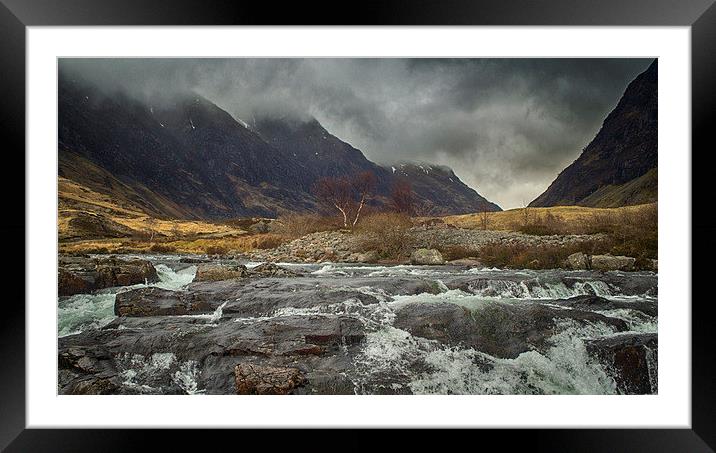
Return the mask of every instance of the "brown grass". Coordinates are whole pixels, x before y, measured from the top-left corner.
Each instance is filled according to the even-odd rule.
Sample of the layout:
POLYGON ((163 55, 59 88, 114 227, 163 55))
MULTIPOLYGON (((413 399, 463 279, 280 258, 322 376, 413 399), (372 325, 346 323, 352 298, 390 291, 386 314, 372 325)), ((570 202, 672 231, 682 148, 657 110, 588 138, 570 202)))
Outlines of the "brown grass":
POLYGON ((358 247, 363 251, 373 251, 377 253, 379 259, 390 260, 401 260, 408 256, 412 248, 413 239, 409 231, 412 226, 411 220, 407 215, 387 212, 376 212, 364 217, 353 232, 358 236, 358 247))
MULTIPOLYGON (((595 208, 575 206, 560 206, 544 208, 520 208, 497 212, 487 212, 487 222, 489 230, 505 230, 516 231, 528 224, 543 221, 548 213, 570 228, 580 225, 597 215, 604 215, 628 213, 638 213, 644 210, 655 209, 656 203, 616 208, 595 208)), ((481 229, 483 221, 479 212, 470 214, 456 215, 443 217, 444 221, 457 227, 471 229, 481 229)))
POLYGON ((545 269, 562 267, 565 260, 569 255, 580 251, 589 254, 597 254, 606 253, 609 247, 608 242, 596 241, 588 241, 580 243, 576 243, 560 246, 543 245, 537 246, 515 245, 508 245, 504 244, 483 246, 479 251, 477 256, 482 263, 490 267, 504 267, 518 269, 545 269))
POLYGON ((315 214, 290 214, 279 217, 273 224, 272 231, 279 235, 290 238, 298 238, 316 232, 338 230, 340 227, 335 218, 323 216, 315 214))

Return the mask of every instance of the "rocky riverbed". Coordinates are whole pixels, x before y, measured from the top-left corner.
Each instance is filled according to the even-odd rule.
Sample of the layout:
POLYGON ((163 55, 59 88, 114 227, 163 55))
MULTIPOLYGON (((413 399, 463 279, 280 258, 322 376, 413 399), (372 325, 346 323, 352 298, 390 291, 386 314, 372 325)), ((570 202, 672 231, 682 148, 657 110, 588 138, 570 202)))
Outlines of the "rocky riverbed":
MULTIPOLYGON (((657 275, 651 272, 539 271, 513 271, 457 266, 388 266, 348 264, 266 264, 228 260, 203 263, 176 256, 122 257, 140 269, 150 266, 156 271, 156 280, 59 297, 58 393, 65 394, 603 394, 657 393, 657 275)), ((86 258, 85 267, 96 270, 97 258, 86 258)), ((82 265, 77 258, 68 272, 82 272, 82 265)))

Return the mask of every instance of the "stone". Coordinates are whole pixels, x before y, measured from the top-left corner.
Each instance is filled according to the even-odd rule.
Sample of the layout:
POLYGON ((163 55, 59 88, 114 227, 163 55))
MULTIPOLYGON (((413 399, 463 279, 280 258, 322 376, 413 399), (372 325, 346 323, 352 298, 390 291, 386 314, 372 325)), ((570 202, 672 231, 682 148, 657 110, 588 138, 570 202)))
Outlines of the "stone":
POLYGON ((636 259, 631 257, 606 255, 593 255, 591 258, 591 268, 595 270, 608 271, 614 271, 618 270, 623 271, 628 271, 633 270, 636 259))
POLYGON ((93 279, 83 278, 79 275, 78 275, 61 268, 58 271, 58 292, 59 296, 68 296, 83 293, 89 293, 95 288, 93 279))
POLYGON ((284 268, 277 265, 273 263, 263 263, 249 270, 249 276, 254 277, 259 277, 263 278, 268 277, 294 277, 300 275, 299 273, 284 268))
POLYGON ((471 310, 451 303, 435 302, 426 302, 417 304, 407 304, 396 311, 395 326, 416 336, 438 341, 451 346, 470 347, 500 358, 515 358, 522 353, 533 349, 544 350, 550 346, 547 341, 554 332, 559 319, 569 319, 581 324, 591 324, 599 322, 609 325, 617 331, 626 331, 629 327, 623 320, 604 316, 600 314, 577 309, 567 310, 556 308, 541 304, 520 305, 496 302, 491 302, 471 310))
POLYGON ((649 333, 647 334, 636 334, 622 335, 587 341, 587 349, 589 353, 597 357, 615 381, 619 394, 652 394, 658 392, 658 339, 657 334, 649 333))
POLYGON ((439 251, 435 249, 417 249, 411 253, 410 260, 411 264, 426 265, 439 265, 444 263, 443 257, 439 251))
POLYGON ((347 256, 346 261, 350 262, 363 263, 373 263, 377 261, 379 257, 377 251, 369 251, 361 253, 353 253, 347 256))
POLYGON ((114 307, 114 313, 118 316, 130 316, 134 317, 180 315, 209 313, 215 310, 210 301, 210 295, 191 294, 166 290, 158 288, 142 288, 117 294, 114 307))
POLYGON ((242 265, 232 266, 208 264, 198 264, 196 274, 194 281, 217 281, 244 278, 249 275, 246 267, 242 265))
POLYGON ((590 261, 588 256, 582 252, 578 252, 573 254, 572 254, 567 257, 567 264, 569 268, 576 270, 588 270, 590 267, 590 261))
POLYGON ((308 382, 303 374, 298 368, 286 367, 264 366, 246 363, 248 364, 236 364, 235 371, 236 393, 242 395, 284 395, 292 393, 297 388, 303 386, 308 382))
POLYGON ((123 260, 112 257, 108 258, 95 259, 79 257, 62 257, 59 262, 58 271, 58 296, 68 296, 81 293, 90 293, 96 290, 109 287, 126 286, 145 283, 153 283, 159 281, 155 268, 149 261, 136 259, 132 260, 123 260))

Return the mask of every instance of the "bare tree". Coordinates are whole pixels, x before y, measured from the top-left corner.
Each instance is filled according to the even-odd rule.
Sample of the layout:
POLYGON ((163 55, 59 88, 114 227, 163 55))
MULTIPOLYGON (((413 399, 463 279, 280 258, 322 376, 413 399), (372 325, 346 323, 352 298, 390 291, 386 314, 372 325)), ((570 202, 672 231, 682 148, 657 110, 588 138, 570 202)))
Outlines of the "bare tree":
POLYGON ((523 226, 528 226, 531 222, 531 213, 530 206, 525 202, 523 202, 524 206, 525 206, 522 211, 523 221, 523 226))
POLYGON ((358 174, 352 178, 351 183, 353 191, 358 200, 358 204, 355 212, 355 216, 352 223, 352 227, 354 228, 359 219, 361 211, 366 203, 374 194, 376 186, 376 179, 374 174, 369 171, 365 171, 358 174))
POLYGON ((415 210, 413 193, 411 183, 403 178, 396 180, 392 186, 390 195, 392 207, 396 212, 414 216, 415 210))
POLYGON ((348 228, 348 219, 350 210, 354 202, 352 195, 352 186, 349 180, 346 178, 324 177, 315 182, 313 189, 314 194, 322 201, 338 210, 342 214, 344 228, 348 228))
POLYGON ((146 224, 150 232, 150 236, 149 241, 152 242, 154 238, 156 231, 155 229, 157 224, 157 219, 156 219, 152 217, 148 217, 146 221, 146 224))
POLYGON ((443 213, 443 209, 430 202, 426 200, 421 201, 414 204, 414 214, 420 217, 426 217, 439 216, 443 213))
POLYGON ((489 218, 488 210, 484 209, 480 212, 480 219, 482 230, 487 230, 489 218))
POLYGON ((352 228, 356 225, 360 218, 361 213, 366 203, 374 195, 376 184, 376 178, 372 172, 366 171, 349 177, 325 177, 320 179, 314 184, 313 191, 316 196, 326 204, 338 210, 342 217, 344 228, 352 228))

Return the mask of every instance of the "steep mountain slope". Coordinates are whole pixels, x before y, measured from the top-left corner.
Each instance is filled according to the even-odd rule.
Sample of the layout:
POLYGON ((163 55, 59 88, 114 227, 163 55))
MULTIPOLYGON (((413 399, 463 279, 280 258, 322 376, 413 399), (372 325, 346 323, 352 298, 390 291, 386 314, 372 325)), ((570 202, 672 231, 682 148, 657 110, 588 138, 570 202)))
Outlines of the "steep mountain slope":
MULTIPOLYGON (((260 120, 250 128, 208 100, 194 94, 175 97, 174 102, 151 104, 120 93, 108 94, 78 79, 59 73, 59 176, 72 180, 94 191, 116 197, 118 203, 131 204, 149 214, 161 217, 207 219, 243 216, 273 216, 286 211, 316 211, 319 204, 310 191, 317 178, 328 176, 345 176, 368 170, 376 175, 378 187, 377 205, 385 202, 395 177, 389 171, 368 160, 359 150, 333 136, 315 120, 299 121, 288 119, 260 120)), ((484 199, 466 187, 448 185, 426 189, 431 180, 414 184, 423 191, 419 196, 441 207, 443 213, 468 213, 484 199)))
POLYGON ((401 163, 389 168, 395 178, 405 178, 410 184, 417 200, 426 215, 443 215, 455 211, 452 206, 464 207, 464 212, 502 211, 498 205, 487 200, 474 190, 462 182, 449 167, 420 163, 401 163))
POLYGON ((615 109, 606 118, 600 131, 576 161, 562 171, 545 192, 535 199, 529 206, 576 205, 598 207, 612 207, 657 201, 656 171, 657 165, 657 84, 658 74, 656 60, 629 84, 615 109))
POLYGON ((281 154, 282 158, 288 161, 296 161, 297 174, 293 184, 302 190, 309 191, 316 180, 321 177, 332 177, 348 175, 369 171, 375 175, 378 183, 378 193, 385 193, 389 184, 390 175, 385 169, 368 160, 359 150, 329 133, 317 120, 299 121, 286 118, 280 119, 263 119, 258 121, 255 126, 258 133, 281 154))

